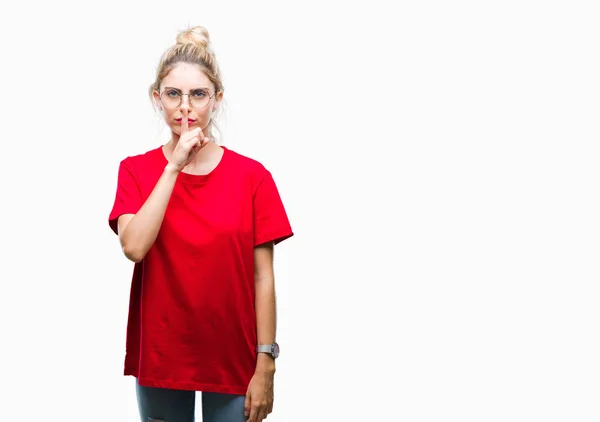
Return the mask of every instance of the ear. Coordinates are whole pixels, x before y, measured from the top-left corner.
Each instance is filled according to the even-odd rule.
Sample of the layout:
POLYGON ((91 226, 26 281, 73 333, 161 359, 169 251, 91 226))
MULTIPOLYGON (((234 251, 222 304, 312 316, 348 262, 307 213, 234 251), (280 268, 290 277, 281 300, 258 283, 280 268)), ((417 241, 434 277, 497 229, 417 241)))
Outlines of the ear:
POLYGON ((213 112, 216 111, 217 108, 223 97, 223 92, 221 91, 219 91, 215 97, 215 101, 213 107, 213 112))
POLYGON ((160 97, 158 92, 157 91, 153 91, 153 95, 152 93, 154 103, 157 108, 161 111, 163 111, 162 105, 160 101, 160 97))

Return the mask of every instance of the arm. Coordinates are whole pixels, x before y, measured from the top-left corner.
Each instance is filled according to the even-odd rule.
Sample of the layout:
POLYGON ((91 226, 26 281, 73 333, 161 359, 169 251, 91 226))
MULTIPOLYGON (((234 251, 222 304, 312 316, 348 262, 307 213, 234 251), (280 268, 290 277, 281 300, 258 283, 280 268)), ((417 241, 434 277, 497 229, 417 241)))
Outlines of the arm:
POLYGON ((162 223, 169 200, 179 173, 175 167, 169 163, 165 167, 163 172, 152 192, 139 211, 135 214, 125 214, 120 216, 118 220, 118 227, 119 239, 124 253, 127 258, 136 263, 141 261, 145 256, 155 241, 162 223))
MULTIPOLYGON (((255 267, 255 306, 257 322, 257 338, 259 344, 271 344, 275 340, 276 324, 276 315, 273 262, 273 241, 254 247, 255 267)), ((275 361, 271 356, 265 353, 258 353, 255 373, 249 385, 244 406, 248 422, 260 422, 272 412, 274 396, 273 390, 275 367, 275 361)))
MULTIPOLYGON (((272 242, 255 247, 255 304, 257 323, 257 336, 258 344, 270 344, 275 341, 276 333, 276 306, 273 261, 274 248, 272 242)), ((275 373, 275 361, 270 355, 263 353, 258 353, 256 371, 258 372, 275 373)))
POLYGON ((123 251, 127 258, 136 263, 143 259, 155 241, 163 221, 167 206, 171 196, 178 175, 194 158, 196 154, 208 141, 199 127, 189 132, 188 123, 188 110, 182 109, 182 118, 181 133, 169 160, 152 192, 136 214, 125 214, 120 216, 118 220, 118 228, 119 238, 123 251))

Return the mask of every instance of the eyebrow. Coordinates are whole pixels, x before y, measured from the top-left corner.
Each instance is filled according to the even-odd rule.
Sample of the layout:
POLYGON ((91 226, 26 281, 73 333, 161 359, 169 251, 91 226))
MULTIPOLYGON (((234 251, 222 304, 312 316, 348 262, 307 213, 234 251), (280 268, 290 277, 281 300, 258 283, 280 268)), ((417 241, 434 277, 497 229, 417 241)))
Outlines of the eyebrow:
MULTIPOLYGON (((207 87, 199 87, 197 88, 193 88, 189 91, 200 90, 209 90, 209 88, 207 87)), ((178 88, 172 87, 166 86, 168 87, 164 87, 164 90, 171 89, 172 89, 179 91, 183 91, 182 90, 178 88)))

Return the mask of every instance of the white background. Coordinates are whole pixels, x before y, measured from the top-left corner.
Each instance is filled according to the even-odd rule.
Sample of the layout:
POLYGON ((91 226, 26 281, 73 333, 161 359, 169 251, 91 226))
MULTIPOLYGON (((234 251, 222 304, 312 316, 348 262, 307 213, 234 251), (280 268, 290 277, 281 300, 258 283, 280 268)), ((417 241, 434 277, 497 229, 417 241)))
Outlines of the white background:
POLYGON ((119 160, 155 147, 168 138, 146 95, 161 53, 188 24, 207 27, 224 76, 226 105, 224 145, 263 162, 274 174, 296 235, 277 247, 278 340, 283 348, 277 371, 273 421, 598 421, 600 417, 599 257, 599 151, 600 76, 598 11, 591 1, 407 2, 384 6, 384 2, 226 2, 16 2, 0 10, 1 74, 1 304, 0 373, 2 420, 138 421, 133 379, 122 375, 126 323, 132 265, 123 255, 107 221, 115 193, 119 160))

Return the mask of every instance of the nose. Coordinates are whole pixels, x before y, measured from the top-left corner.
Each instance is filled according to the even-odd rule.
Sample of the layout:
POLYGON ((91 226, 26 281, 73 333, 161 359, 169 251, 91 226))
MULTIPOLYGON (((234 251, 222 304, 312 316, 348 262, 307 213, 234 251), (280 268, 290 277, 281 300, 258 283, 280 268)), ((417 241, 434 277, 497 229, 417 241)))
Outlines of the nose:
POLYGON ((181 99, 180 109, 187 109, 189 112, 191 109, 191 107, 189 99, 189 94, 182 94, 181 99))

